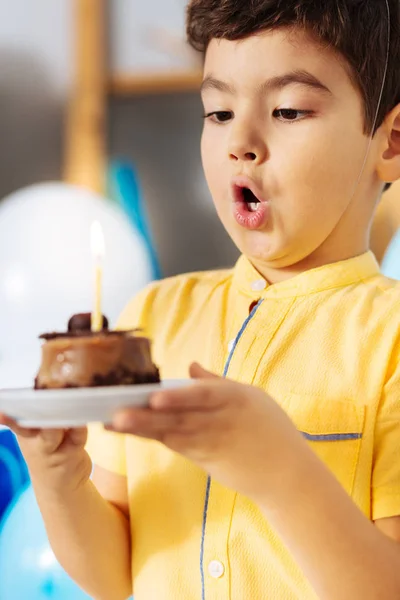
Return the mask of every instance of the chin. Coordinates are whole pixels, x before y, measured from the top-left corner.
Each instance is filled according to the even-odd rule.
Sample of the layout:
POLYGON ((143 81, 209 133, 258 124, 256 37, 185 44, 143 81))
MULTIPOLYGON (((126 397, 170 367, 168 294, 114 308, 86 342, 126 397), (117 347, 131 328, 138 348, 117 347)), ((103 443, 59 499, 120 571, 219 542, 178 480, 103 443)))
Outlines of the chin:
POLYGON ((306 259, 313 251, 293 252, 288 245, 275 243, 274 245, 271 240, 264 240, 264 243, 246 243, 242 240, 239 242, 235 242, 239 249, 255 266, 260 265, 274 269, 286 269, 292 267, 306 259))
POLYGON ((261 261, 264 263, 274 262, 285 256, 284 244, 281 243, 270 233, 260 231, 246 232, 231 231, 229 233, 235 244, 243 254, 247 256, 251 260, 261 261))

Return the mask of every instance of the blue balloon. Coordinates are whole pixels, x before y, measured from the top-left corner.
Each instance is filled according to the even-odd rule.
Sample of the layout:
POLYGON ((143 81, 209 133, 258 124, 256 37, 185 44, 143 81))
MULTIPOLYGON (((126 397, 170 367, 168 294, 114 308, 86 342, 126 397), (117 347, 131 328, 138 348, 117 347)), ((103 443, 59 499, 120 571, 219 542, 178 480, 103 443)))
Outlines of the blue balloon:
POLYGON ((130 220, 132 225, 140 235, 146 248, 152 267, 152 279, 157 280, 162 279, 162 273, 151 230, 145 205, 144 200, 137 173, 132 165, 122 160, 116 160, 111 163, 109 170, 109 191, 111 198, 119 204, 125 212, 130 220))
POLYGON ((69 577, 58 563, 49 545, 42 518, 31 486, 28 486, 20 495, 6 514, 0 528, 0 600, 90 600, 89 596, 82 591, 78 587, 69 577))
POLYGON ((390 244, 385 254, 384 258, 382 262, 381 270, 384 275, 388 277, 393 279, 400 280, 400 229, 395 235, 390 244))
POLYGON ((20 450, 14 434, 8 429, 4 428, 0 428, 0 520, 5 511, 12 500, 21 490, 27 483, 29 479, 27 467, 20 450))

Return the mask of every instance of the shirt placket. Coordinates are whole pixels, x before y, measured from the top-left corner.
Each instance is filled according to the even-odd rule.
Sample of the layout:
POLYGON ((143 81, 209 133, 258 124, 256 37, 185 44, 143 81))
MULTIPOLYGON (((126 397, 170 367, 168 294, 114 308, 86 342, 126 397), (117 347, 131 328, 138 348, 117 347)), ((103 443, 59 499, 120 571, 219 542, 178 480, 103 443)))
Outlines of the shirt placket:
MULTIPOLYGON (((231 598, 231 580, 229 558, 229 538, 237 493, 228 489, 209 479, 207 485, 203 519, 203 530, 200 560, 202 583, 202 600, 218 600, 231 598)), ((259 300, 243 323, 235 336, 230 343, 229 352, 225 366, 224 375, 239 380, 249 380, 249 375, 245 372, 250 370, 254 375, 250 378, 253 380, 262 357, 291 307, 293 299, 280 302, 265 298, 259 300)))
POLYGON ((234 345, 234 350, 230 356, 229 367, 225 375, 234 380, 252 384, 255 381, 257 373, 263 358, 280 327, 294 303, 296 298, 278 298, 273 292, 267 291, 265 295, 254 310, 253 316, 249 320, 242 332, 238 336, 234 345))

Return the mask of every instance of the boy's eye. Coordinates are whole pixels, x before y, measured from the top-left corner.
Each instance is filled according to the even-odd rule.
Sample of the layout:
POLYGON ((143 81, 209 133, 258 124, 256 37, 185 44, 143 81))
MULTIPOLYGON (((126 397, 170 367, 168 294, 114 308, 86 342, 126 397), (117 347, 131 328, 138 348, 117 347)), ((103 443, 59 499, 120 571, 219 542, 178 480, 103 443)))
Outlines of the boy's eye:
POLYGON ((297 121, 312 113, 311 111, 292 109, 278 109, 274 111, 273 116, 283 121, 292 122, 297 121))
POLYGON ((230 111, 215 111, 205 114, 203 118, 208 119, 216 123, 223 123, 227 122, 232 119, 233 113, 230 111))

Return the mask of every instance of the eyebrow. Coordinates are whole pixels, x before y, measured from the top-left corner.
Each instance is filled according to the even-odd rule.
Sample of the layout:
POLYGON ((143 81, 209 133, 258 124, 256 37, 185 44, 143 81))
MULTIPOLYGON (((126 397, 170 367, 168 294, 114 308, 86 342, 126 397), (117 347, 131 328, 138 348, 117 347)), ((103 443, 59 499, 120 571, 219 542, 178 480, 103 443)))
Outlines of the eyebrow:
MULTIPOLYGON (((331 90, 312 74, 304 70, 296 70, 279 76, 274 77, 262 83, 258 88, 258 92, 263 94, 281 90, 288 86, 297 84, 321 91, 332 96, 331 90)), ((201 92, 208 90, 216 90, 233 95, 236 95, 236 89, 232 84, 219 80, 211 75, 205 77, 201 86, 201 92)))

